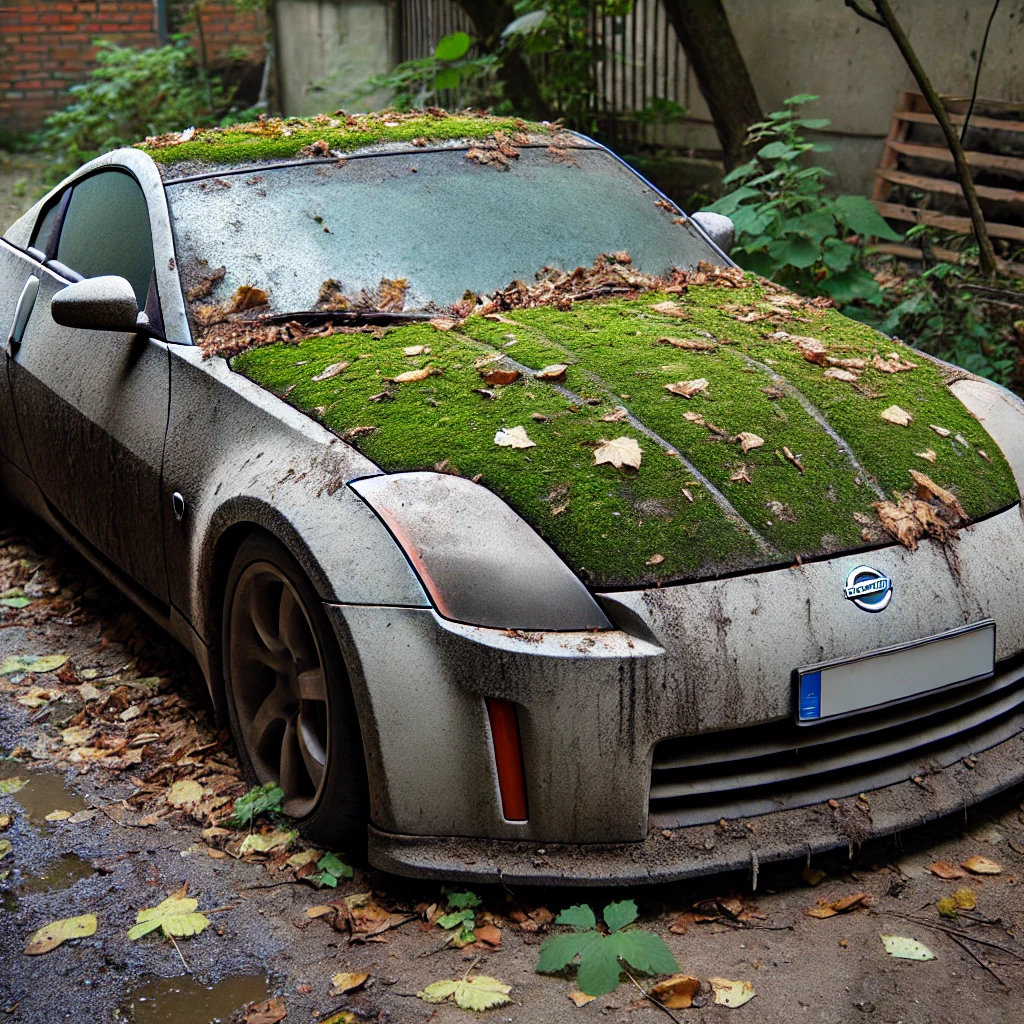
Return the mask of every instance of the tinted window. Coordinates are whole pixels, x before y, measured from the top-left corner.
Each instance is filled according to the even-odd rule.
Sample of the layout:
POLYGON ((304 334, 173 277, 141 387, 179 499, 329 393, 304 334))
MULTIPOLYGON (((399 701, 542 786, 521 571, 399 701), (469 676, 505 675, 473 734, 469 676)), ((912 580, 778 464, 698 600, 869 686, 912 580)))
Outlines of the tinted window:
POLYGON ((34 247, 45 252, 54 226, 58 218, 63 197, 66 192, 54 199, 38 221, 30 244, 34 247))
POLYGON ((140 307, 144 307, 154 264, 154 259, 147 207, 142 190, 131 176, 122 172, 113 171, 98 173, 75 184, 60 236, 57 259, 86 278, 107 275, 122 276, 132 284, 140 307))

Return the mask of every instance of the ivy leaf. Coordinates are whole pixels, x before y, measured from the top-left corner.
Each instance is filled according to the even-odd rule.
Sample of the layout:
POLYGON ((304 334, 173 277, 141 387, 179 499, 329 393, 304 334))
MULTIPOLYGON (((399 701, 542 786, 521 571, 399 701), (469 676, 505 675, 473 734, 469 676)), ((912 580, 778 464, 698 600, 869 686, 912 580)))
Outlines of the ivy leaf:
POLYGON ((561 912, 555 919, 554 924, 570 926, 577 932, 596 929, 597 922, 594 914, 589 905, 575 905, 561 912))
POLYGON ((450 979, 428 984, 425 989, 417 993, 418 997, 428 1003, 436 1004, 452 1000, 462 1009, 477 1012, 484 1011, 511 1002, 509 995, 512 987, 490 976, 468 976, 460 980, 450 979))
POLYGON ((840 195, 832 202, 837 218, 852 231, 864 237, 875 237, 895 241, 902 241, 902 236, 890 227, 878 211, 873 202, 866 197, 855 195, 840 195))
POLYGON ((161 930, 166 937, 187 937, 201 933, 210 923, 208 918, 202 913, 197 911, 198 902, 195 898, 182 897, 175 894, 168 897, 155 907, 141 910, 137 914, 137 923, 128 932, 129 939, 136 940, 157 929, 161 930))
POLYGON ((604 921, 611 932, 616 932, 637 919, 638 915, 638 909, 634 900, 629 900, 612 903, 605 907, 603 915, 604 921))

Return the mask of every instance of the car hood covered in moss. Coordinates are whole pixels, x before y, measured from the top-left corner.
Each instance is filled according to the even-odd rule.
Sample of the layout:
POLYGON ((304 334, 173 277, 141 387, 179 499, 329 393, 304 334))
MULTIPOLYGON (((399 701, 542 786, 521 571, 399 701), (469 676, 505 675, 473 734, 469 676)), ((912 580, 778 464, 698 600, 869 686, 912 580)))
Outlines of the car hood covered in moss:
POLYGON ((326 425, 388 472, 431 470, 469 477, 503 497, 591 586, 630 586, 698 579, 825 556, 894 541, 885 531, 885 510, 913 491, 922 474, 959 508, 961 524, 1006 508, 1019 499, 1011 470, 993 440, 950 391, 951 369, 818 303, 730 272, 732 287, 684 284, 673 293, 646 291, 624 298, 496 310, 492 303, 454 323, 449 319, 265 345, 234 357, 233 368, 326 425), (635 452, 631 445, 602 446, 621 437, 637 443, 640 467, 616 466, 614 449, 635 452))

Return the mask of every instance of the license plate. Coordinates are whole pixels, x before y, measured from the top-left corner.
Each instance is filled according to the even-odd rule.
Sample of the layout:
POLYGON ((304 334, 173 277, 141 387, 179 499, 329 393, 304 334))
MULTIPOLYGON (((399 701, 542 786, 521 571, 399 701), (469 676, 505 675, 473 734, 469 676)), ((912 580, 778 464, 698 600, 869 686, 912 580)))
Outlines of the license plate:
POLYGON ((984 620, 943 634, 841 660, 810 666, 797 671, 797 724, 807 725, 906 700, 923 694, 988 678, 993 674, 995 657, 995 622, 984 620))

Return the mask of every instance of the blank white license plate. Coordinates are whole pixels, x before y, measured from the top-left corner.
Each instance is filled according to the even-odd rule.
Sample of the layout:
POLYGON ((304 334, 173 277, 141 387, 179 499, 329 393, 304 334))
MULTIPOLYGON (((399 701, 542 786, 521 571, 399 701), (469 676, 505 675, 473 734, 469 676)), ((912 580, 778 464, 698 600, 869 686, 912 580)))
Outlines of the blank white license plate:
POLYGON ((930 692, 987 678, 994 673, 995 647, 995 622, 986 620, 947 633, 851 658, 807 667, 797 671, 797 723, 806 725, 905 700, 930 692))

